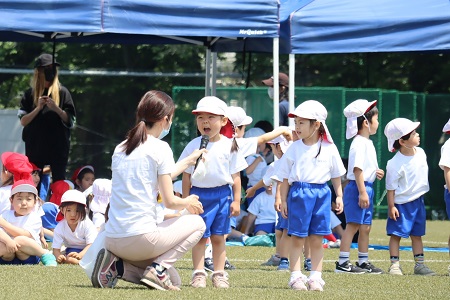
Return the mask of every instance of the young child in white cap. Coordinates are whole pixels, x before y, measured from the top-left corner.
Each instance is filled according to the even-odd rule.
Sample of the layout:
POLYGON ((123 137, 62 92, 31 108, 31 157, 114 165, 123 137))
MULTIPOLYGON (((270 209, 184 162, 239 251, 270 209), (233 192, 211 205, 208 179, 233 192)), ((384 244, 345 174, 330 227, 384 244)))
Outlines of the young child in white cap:
MULTIPOLYGON (((444 190, 444 200, 445 200, 447 216, 450 218, 450 139, 448 139, 441 148, 441 157, 439 162, 439 166, 444 172, 445 185, 444 190)), ((443 132, 450 135, 450 118, 443 128, 443 132)), ((450 254, 450 235, 449 237, 448 243, 449 247, 449 256, 450 254)), ((450 274, 450 264, 448 268, 449 276, 450 274)))
POLYGON ((77 190, 68 190, 62 195, 60 207, 60 212, 64 217, 64 219, 58 223, 54 230, 53 245, 52 243, 53 252, 59 264, 78 264, 97 236, 97 229, 90 219, 86 217, 86 199, 83 193, 77 190), (61 254, 61 248, 63 244, 66 247, 65 254, 61 254))
POLYGON ((293 112, 289 113, 289 117, 294 118, 296 133, 299 139, 291 145, 280 160, 274 175, 272 179, 281 182, 280 192, 281 200, 281 212, 283 217, 288 219, 288 233, 291 237, 290 262, 290 269, 291 273, 289 285, 293 290, 323 291, 324 282, 322 278, 323 249, 322 244, 323 236, 331 234, 330 218, 331 202, 331 191, 327 183, 331 179, 336 194, 337 212, 342 212, 342 198, 341 177, 346 171, 341 159, 337 148, 334 144, 325 122, 327 115, 327 110, 319 101, 309 100, 300 104, 293 112), (310 244, 312 269, 308 279, 301 271, 301 256, 306 237, 309 237, 310 244))
MULTIPOLYGON (((206 288, 206 273, 204 269, 204 258, 206 241, 209 236, 213 247, 213 255, 214 271, 212 275, 213 286, 217 288, 229 288, 228 277, 224 270, 226 253, 224 236, 230 232, 230 216, 238 216, 240 212, 241 185, 239 172, 247 167, 247 163, 241 153, 237 151, 237 146, 234 140, 220 133, 230 124, 226 115, 227 106, 225 102, 216 97, 208 96, 201 99, 193 112, 196 116, 197 128, 201 134, 209 136, 209 142, 206 147, 208 152, 203 155, 204 161, 203 172, 195 174, 199 171, 201 162, 196 169, 192 166, 187 168, 183 174, 183 195, 197 194, 205 212, 200 215, 206 224, 206 230, 202 238, 192 250, 193 262, 194 269, 191 286, 197 288, 206 288)), ((197 137, 187 145, 180 156, 180 160, 191 154, 194 150, 199 148, 202 137, 197 137)))
POLYGON ((369 236, 372 222, 373 212, 373 199, 374 195, 373 182, 377 179, 381 180, 384 176, 384 171, 379 169, 377 159, 375 148, 372 141, 370 140, 370 136, 376 134, 379 125, 378 116, 377 101, 369 101, 362 99, 358 99, 349 104, 344 110, 344 114, 347 119, 346 136, 347 139, 353 138, 349 152, 347 178, 349 181, 344 190, 344 209, 347 225, 341 240, 339 259, 336 263, 335 273, 342 273, 361 274, 366 273, 379 274, 384 272, 380 269, 369 262, 368 254, 369 236), (350 262, 350 248, 354 234, 359 230, 358 245, 358 261, 354 267, 350 262))
POLYGON ((13 208, 2 213, 0 219, 0 265, 5 264, 19 265, 28 264, 38 264, 40 260, 46 266, 57 266, 56 260, 52 253, 41 247, 40 235, 42 224, 40 217, 34 210, 37 200, 37 190, 34 185, 34 181, 30 180, 19 180, 14 183, 11 190, 10 204, 13 208))
POLYGON ((414 274, 419 275, 435 275, 435 273, 424 264, 424 256, 422 238, 425 234, 426 224, 426 211, 424 201, 424 194, 429 191, 428 174, 428 167, 424 150, 419 147, 420 142, 420 138, 416 130, 421 122, 413 122, 404 118, 396 118, 387 124, 384 131, 388 141, 388 148, 390 152, 399 151, 387 162, 386 173, 386 185, 388 206, 387 233, 390 237, 389 248, 391 265, 388 272, 393 275, 403 275, 399 262, 399 251, 401 238, 411 238, 413 252, 415 263, 414 274))

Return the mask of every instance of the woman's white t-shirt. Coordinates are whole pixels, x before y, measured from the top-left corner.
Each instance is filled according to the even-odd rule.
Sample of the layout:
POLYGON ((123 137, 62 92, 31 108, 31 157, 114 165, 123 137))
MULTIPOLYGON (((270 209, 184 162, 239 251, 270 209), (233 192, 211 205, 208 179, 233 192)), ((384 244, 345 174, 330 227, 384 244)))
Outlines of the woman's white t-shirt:
POLYGON ((157 227, 157 220, 160 209, 159 209, 157 200, 158 188, 158 175, 171 174, 175 169, 175 165, 172 151, 168 144, 148 134, 147 141, 139 146, 129 156, 124 153, 123 142, 117 146, 112 157, 112 192, 110 202, 109 219, 105 226, 106 234, 107 237, 117 238, 133 236, 151 232, 157 227))

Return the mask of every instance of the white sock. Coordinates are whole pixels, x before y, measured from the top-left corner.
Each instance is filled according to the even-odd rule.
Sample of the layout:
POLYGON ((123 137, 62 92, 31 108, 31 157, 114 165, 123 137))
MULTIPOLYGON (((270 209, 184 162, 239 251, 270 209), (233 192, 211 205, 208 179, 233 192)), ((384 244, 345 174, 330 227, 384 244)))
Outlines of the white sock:
POLYGON ((309 279, 314 280, 318 280, 322 278, 321 276, 322 272, 316 271, 311 271, 309 278, 309 279))
POLYGON ((291 282, 297 279, 298 278, 300 278, 304 276, 301 271, 295 271, 291 272, 290 278, 290 282, 291 282))

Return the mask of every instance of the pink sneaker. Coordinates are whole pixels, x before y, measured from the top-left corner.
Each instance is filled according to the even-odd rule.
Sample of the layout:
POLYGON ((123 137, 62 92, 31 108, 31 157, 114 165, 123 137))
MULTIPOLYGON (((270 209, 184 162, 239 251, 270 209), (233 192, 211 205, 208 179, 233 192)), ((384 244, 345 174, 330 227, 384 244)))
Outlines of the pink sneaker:
POLYGON ((291 289, 295 290, 304 291, 308 290, 305 284, 306 280, 306 276, 305 278, 301 277, 299 277, 295 279, 294 280, 289 282, 289 285, 291 289))
POLYGON ((308 287, 309 291, 323 291, 323 287, 325 284, 325 282, 321 279, 309 279, 308 282, 308 287))
POLYGON ((226 272, 214 272, 211 277, 212 279, 213 287, 218 288, 229 288, 230 286, 227 274, 224 273, 226 272))
POLYGON ((194 273, 192 279, 190 283, 191 286, 195 288, 206 288, 206 272, 202 271, 204 272, 198 272, 194 273))
POLYGON ((119 278, 118 273, 116 267, 116 263, 119 259, 114 255, 110 252, 104 248, 99 251, 97 256, 93 272, 91 277, 91 281, 94 287, 99 288, 112 288, 116 285, 119 278))

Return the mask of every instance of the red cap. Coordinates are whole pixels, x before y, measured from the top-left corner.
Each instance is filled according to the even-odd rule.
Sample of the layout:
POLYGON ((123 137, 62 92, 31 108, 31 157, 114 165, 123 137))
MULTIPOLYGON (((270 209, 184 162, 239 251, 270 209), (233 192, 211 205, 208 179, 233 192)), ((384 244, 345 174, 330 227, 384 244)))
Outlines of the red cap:
POLYGON ((63 180, 59 180, 51 184, 50 187, 52 194, 49 201, 59 206, 61 204, 61 200, 62 196, 66 191, 70 189, 70 187, 68 183, 63 180))
POLYGON ((31 172, 34 170, 28 159, 28 157, 22 154, 13 152, 4 152, 1 156, 2 162, 6 170, 13 174, 14 181, 17 181, 23 179, 27 180, 31 179, 31 172))
POLYGON ((30 163, 32 167, 32 171, 41 171, 42 169, 38 167, 38 166, 31 162, 30 163))
POLYGON ((230 119, 228 119, 227 124, 221 128, 220 133, 228 138, 232 138, 235 132, 234 127, 232 124, 230 119))
POLYGON ((74 172, 71 178, 72 181, 75 182, 78 176, 81 172, 82 171, 85 169, 89 169, 93 172, 94 172, 94 168, 90 165, 87 165, 80 167, 74 171, 74 172))

